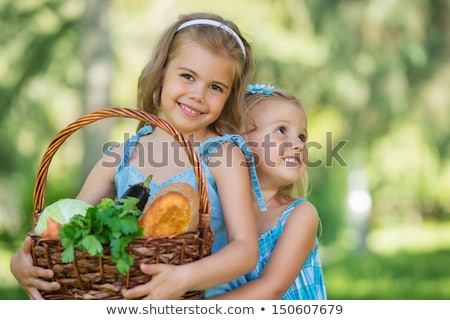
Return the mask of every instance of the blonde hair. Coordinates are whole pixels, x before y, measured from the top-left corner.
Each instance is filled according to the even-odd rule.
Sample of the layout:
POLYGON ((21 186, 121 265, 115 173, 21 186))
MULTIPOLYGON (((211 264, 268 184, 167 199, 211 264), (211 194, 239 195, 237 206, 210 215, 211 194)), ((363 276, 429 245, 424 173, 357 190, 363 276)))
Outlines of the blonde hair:
MULTIPOLYGON (((161 94, 165 68, 170 60, 175 56, 180 45, 188 41, 194 42, 215 53, 228 55, 233 60, 233 81, 229 96, 219 117, 214 123, 210 124, 210 129, 220 136, 226 133, 237 133, 241 125, 242 117, 242 107, 244 103, 244 92, 253 73, 254 66, 251 46, 242 35, 237 26, 232 22, 214 14, 206 13, 194 13, 187 15, 183 15, 164 32, 153 51, 152 57, 142 71, 138 83, 138 108, 153 114, 157 114, 161 105, 161 94), (177 29, 184 23, 195 19, 205 19, 214 20, 232 29, 241 39, 245 49, 245 54, 233 35, 216 26, 201 24, 193 24, 180 30, 177 29)), ((142 121, 138 126, 138 129, 145 125, 142 121)))
MULTIPOLYGON (((244 114, 244 119, 241 129, 241 134, 245 135, 247 133, 256 130, 257 126, 250 114, 251 111, 259 105, 262 101, 273 100, 285 100, 295 105, 296 105, 304 111, 304 108, 301 102, 292 94, 288 91, 276 88, 269 94, 261 92, 253 93, 247 91, 245 95, 244 114)), ((298 181, 290 185, 280 187, 277 195, 282 198, 283 197, 288 196, 296 198, 305 198, 307 194, 308 183, 308 179, 306 171, 305 172, 298 181)))

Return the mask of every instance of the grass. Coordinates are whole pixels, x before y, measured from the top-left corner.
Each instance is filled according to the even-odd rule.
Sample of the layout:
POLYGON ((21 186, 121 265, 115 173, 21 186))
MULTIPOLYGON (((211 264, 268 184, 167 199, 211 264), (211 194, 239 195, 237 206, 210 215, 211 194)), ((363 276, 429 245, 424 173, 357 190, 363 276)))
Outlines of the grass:
POLYGON ((417 253, 401 251, 393 255, 384 255, 368 251, 355 253, 347 256, 343 259, 324 265, 324 273, 329 299, 338 300, 433 300, 450 299, 450 276, 449 272, 450 260, 450 249, 430 252, 417 253))
POLYGON ((330 255, 331 248, 326 248, 323 268, 329 299, 339 300, 450 300, 450 223, 445 224, 426 224, 419 227, 409 227, 386 229, 371 232, 367 238, 367 250, 359 251, 349 250, 336 254, 330 255))
MULTIPOLYGON (((361 251, 349 250, 347 246, 341 245, 331 248, 324 248, 323 267, 329 300, 450 300, 450 223, 439 225, 428 225, 415 228, 411 227, 373 231, 367 237, 367 250, 361 251)), ((0 248, 0 300, 19 299, 28 299, 24 291, 20 288, 9 270, 9 261, 12 253, 0 248)), ((0 247, 5 248, 6 244, 0 247)))

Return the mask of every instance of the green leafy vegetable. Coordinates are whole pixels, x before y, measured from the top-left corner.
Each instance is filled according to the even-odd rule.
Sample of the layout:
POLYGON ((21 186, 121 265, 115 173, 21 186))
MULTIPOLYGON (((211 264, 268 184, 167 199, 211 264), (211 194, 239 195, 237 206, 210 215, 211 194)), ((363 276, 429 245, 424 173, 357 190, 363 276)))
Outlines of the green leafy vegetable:
POLYGON ((83 201, 75 199, 61 199, 44 208, 40 216, 36 226, 35 231, 37 234, 41 234, 45 230, 47 229, 47 219, 50 218, 61 224, 65 224, 75 215, 79 214, 84 215, 88 208, 92 207, 91 205, 83 201))
POLYGON ((119 272, 124 275, 128 272, 133 263, 132 257, 127 253, 126 249, 128 245, 134 238, 141 237, 143 232, 143 228, 137 226, 137 220, 142 213, 136 206, 138 199, 133 197, 126 197, 117 202, 111 199, 105 198, 97 206, 88 208, 85 215, 76 215, 71 218, 70 221, 62 226, 59 233, 59 237, 64 250, 62 253, 62 261, 67 263, 74 261, 75 249, 86 251, 92 256, 103 256, 103 245, 109 245, 111 249, 111 259, 114 261, 119 272))

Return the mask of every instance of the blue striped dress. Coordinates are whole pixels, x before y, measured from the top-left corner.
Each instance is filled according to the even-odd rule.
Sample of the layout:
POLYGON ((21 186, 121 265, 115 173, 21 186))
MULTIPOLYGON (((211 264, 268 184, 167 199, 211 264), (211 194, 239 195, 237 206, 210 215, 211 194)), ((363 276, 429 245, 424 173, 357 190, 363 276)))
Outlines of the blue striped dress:
MULTIPOLYGON (((325 283, 322 268, 321 262, 318 251, 319 243, 316 237, 316 246, 310 253, 297 277, 291 286, 281 298, 281 300, 327 300, 325 283)), ((253 271, 246 275, 246 280, 251 281, 259 278, 262 271, 268 261, 280 235, 282 233, 286 221, 293 209, 300 203, 307 200, 303 199, 297 199, 282 214, 276 226, 270 229, 259 238, 259 257, 257 266, 253 271)))

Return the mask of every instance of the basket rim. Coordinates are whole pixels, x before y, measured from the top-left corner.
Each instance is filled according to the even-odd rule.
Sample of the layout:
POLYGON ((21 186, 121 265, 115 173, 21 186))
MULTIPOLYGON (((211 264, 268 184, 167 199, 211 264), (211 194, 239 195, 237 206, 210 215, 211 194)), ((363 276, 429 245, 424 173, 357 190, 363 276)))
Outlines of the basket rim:
POLYGON ((180 145, 185 151, 194 170, 198 187, 199 199, 199 223, 198 227, 199 231, 210 227, 210 205, 207 188, 205 175, 198 154, 186 136, 167 121, 152 114, 145 111, 133 108, 123 108, 111 107, 96 110, 82 116, 69 124, 56 135, 48 146, 44 154, 41 159, 36 176, 35 184, 33 192, 33 209, 34 227, 36 227, 38 221, 41 213, 45 206, 45 199, 48 171, 52 160, 61 145, 75 132, 87 125, 102 119, 118 117, 129 118, 143 121, 153 126, 156 126, 164 130, 177 140, 180 145))

